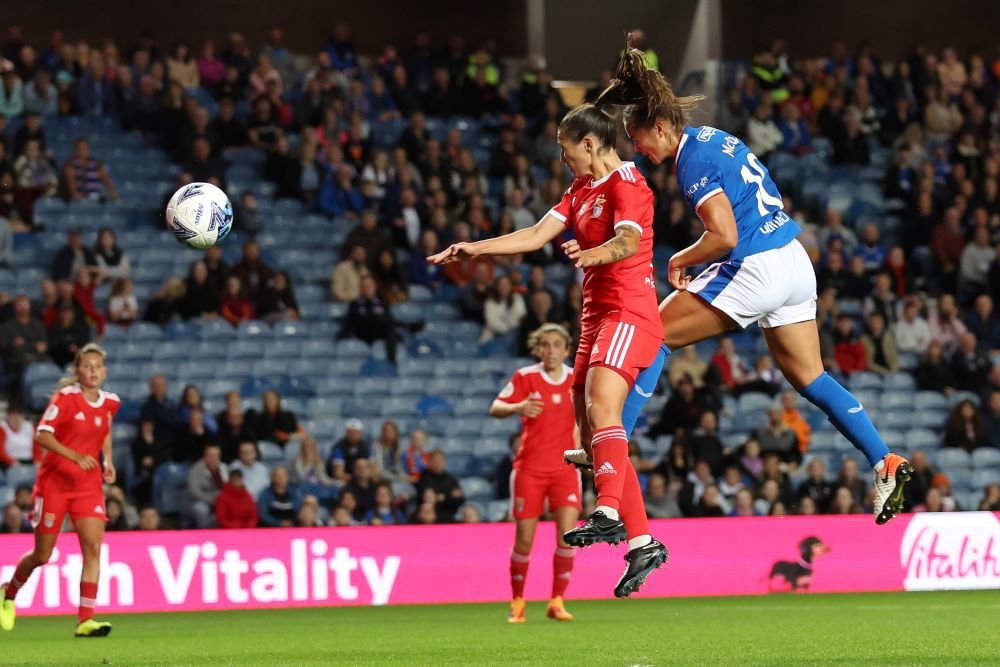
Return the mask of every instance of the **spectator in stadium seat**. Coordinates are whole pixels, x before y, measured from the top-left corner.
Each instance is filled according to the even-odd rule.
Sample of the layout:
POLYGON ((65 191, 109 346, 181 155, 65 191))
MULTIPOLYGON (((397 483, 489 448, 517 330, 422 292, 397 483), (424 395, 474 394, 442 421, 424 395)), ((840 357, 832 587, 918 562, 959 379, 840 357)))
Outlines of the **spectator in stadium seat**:
POLYGON ((131 529, 127 522, 126 513, 124 505, 118 498, 108 496, 105 500, 105 511, 107 519, 105 529, 108 531, 122 531, 131 529))
POLYGON ((396 422, 391 420, 386 420, 381 427, 379 435, 372 443, 371 448, 370 459, 374 467, 373 475, 377 479, 389 481, 399 481, 408 479, 403 467, 401 446, 400 429, 396 422))
POLYGON ((191 264, 183 295, 179 300, 177 308, 181 316, 185 319, 215 319, 221 311, 220 292, 213 289, 213 285, 209 281, 209 273, 204 261, 198 260, 191 264))
POLYGON ((154 294, 146 306, 142 318, 145 321, 163 325, 179 314, 180 305, 185 292, 184 282, 177 276, 168 278, 165 282, 154 294))
POLYGON ((456 478, 446 470, 446 455, 441 450, 435 449, 429 453, 427 467, 420 476, 417 486, 417 495, 422 498, 427 490, 433 491, 435 498, 435 509, 438 523, 451 523, 458 509, 465 501, 465 496, 456 478))
POLYGON ((96 242, 93 250, 97 265, 105 279, 112 280, 129 277, 131 273, 131 265, 130 261, 118 244, 116 231, 109 227, 104 227, 99 230, 96 242))
POLYGON ((930 248, 937 263, 934 271, 940 276, 941 286, 947 291, 954 291, 958 276, 958 272, 966 242, 965 232, 962 226, 961 214, 958 208, 953 205, 945 209, 942 223, 935 226, 931 235, 930 248))
POLYGON ((966 295, 982 294, 989 287, 988 276, 989 267, 996 253, 990 242, 990 230, 985 227, 977 227, 973 232, 971 242, 965 245, 959 259, 959 287, 966 295))
POLYGON ((651 431, 651 435, 673 435, 677 429, 694 429, 699 422, 699 416, 707 407, 704 400, 696 394, 693 383, 688 378, 682 378, 663 407, 658 421, 651 431))
POLYGON ((0 470, 5 470, 11 466, 19 463, 27 465, 34 463, 34 427, 30 420, 25 419, 21 409, 15 404, 10 404, 7 409, 5 418, 0 424, 0 470))
POLYGON ((98 263, 95 253, 84 245, 81 230, 74 227, 67 232, 67 245, 62 247, 53 258, 50 276, 55 281, 70 279, 81 269, 87 267, 97 267, 98 263))
POLYGON ((831 137, 834 150, 833 163, 838 165, 863 166, 870 164, 870 151, 867 138, 863 131, 864 129, 861 116, 856 110, 844 113, 844 133, 838 137, 831 137))
POLYGON ((741 488, 735 495, 732 502, 732 508, 728 514, 730 516, 738 517, 755 516, 760 515, 755 506, 753 492, 747 488, 741 488))
POLYGON ((47 342, 48 354, 57 365, 64 368, 75 359, 77 351, 91 340, 91 330, 83 321, 78 320, 75 308, 71 305, 64 305, 59 308, 57 322, 49 329, 47 342))
POLYGON ((843 254, 839 252, 831 252, 828 254, 826 264, 819 269, 817 273, 817 281, 818 291, 822 293, 827 290, 834 289, 839 295, 846 295, 848 290, 851 279, 848 269, 846 267, 843 254))
POLYGON ((804 416, 798 409, 797 405, 798 401, 798 393, 793 391, 787 391, 782 394, 781 399, 784 424, 795 433, 799 451, 804 454, 808 449, 811 436, 811 428, 808 422, 804 416))
POLYGON ((375 488, 373 507, 365 513, 363 521, 370 525, 401 525, 406 523, 405 516, 393 504, 393 496, 391 486, 385 483, 379 483, 375 488))
POLYGON ((218 445, 210 443, 205 446, 202 457, 190 467, 188 474, 188 495, 190 502, 191 515, 197 528, 210 528, 215 524, 214 511, 214 504, 228 478, 228 467, 221 460, 221 451, 218 445))
POLYGON ((271 484, 260 493, 258 500, 258 513, 261 526, 265 527, 288 526, 293 526, 295 518, 301 504, 301 494, 298 488, 289 484, 288 470, 283 466, 278 464, 271 472, 271 484))
MULTIPOLYGON (((208 110, 201 106, 197 106, 192 109, 188 122, 183 125, 178 132, 177 147, 177 160, 185 163, 193 157, 193 147, 196 140, 204 139, 209 143, 210 149, 209 153, 210 158, 217 159, 221 156, 223 146, 220 138, 211 122, 208 110)), ((219 180, 224 180, 220 175, 219 180)))
POLYGON ((971 401, 967 399, 961 401, 951 409, 945 428, 944 446, 960 448, 970 452, 976 448, 989 445, 988 434, 983 416, 978 407, 971 401))
POLYGON ((991 511, 993 512, 1000 511, 1000 483, 992 483, 986 485, 984 489, 984 494, 977 507, 978 511, 991 511))
POLYGON ((256 311, 259 318, 270 323, 283 320, 299 320, 299 307, 287 273, 279 270, 262 288, 259 293, 256 311))
POLYGON ((346 258, 336 265, 331 276, 330 291, 332 299, 342 303, 351 303, 360 297, 360 286, 362 278, 370 273, 367 262, 367 251, 363 245, 354 245, 347 253, 346 258))
POLYGON ((149 395, 140 408, 140 420, 153 422, 155 426, 156 437, 166 443, 172 444, 178 424, 176 416, 177 412, 176 405, 168 398, 167 393, 168 386, 166 377, 157 373, 149 378, 149 395))
POLYGON ((234 274, 227 278, 225 289, 220 299, 220 309, 219 314, 227 321, 234 326, 243 321, 256 319, 256 313, 253 302, 248 292, 243 286, 238 276, 234 274))
POLYGON ((521 433, 513 433, 508 438, 508 452, 498 461, 495 474, 494 473, 495 487, 494 494, 497 499, 502 500, 509 499, 511 493, 510 476, 513 470, 513 463, 522 444, 521 433))
POLYGON ((89 141, 81 137, 76 140, 72 157, 63 164, 62 171, 63 185, 70 201, 78 201, 89 199, 118 201, 118 196, 114 182, 105 166, 99 161, 91 156, 89 141))
POLYGON ((645 501, 646 511, 650 518, 677 518, 683 516, 677 502, 668 494, 667 481, 663 475, 654 473, 650 476, 645 501))
POLYGON ((866 354, 864 346, 856 334, 853 319, 847 315, 841 315, 837 317, 833 334, 834 354, 840 372, 848 376, 859 371, 867 370, 866 354))
POLYGON ((866 355, 866 367, 869 371, 884 375, 897 372, 899 368, 898 352, 895 346, 895 341, 886 328, 884 317, 878 312, 872 312, 867 319, 867 330, 861 339, 866 355))
POLYGON ((718 487, 720 495, 724 498, 727 504, 731 504, 737 492, 747 487, 742 477, 739 467, 734 464, 728 464, 717 478, 716 483, 718 487))
POLYGON ((246 419, 240 401, 240 396, 238 392, 231 392, 227 397, 227 407, 218 417, 219 430, 216 439, 220 444, 222 452, 222 459, 228 463, 234 461, 238 456, 238 449, 241 442, 248 441, 257 442, 258 436, 246 419), (229 399, 230 394, 233 398, 229 399))
POLYGON ((229 275, 231 269, 223 258, 222 253, 222 248, 218 246, 212 246, 205 251, 200 261, 204 262, 207 272, 207 289, 211 291, 221 292, 225 284, 226 277, 229 275))
POLYGON ((763 460, 759 442, 751 436, 738 451, 738 462, 745 475, 754 481, 755 486, 762 479, 763 471, 763 460))
POLYGON ((223 149, 238 149, 247 146, 249 142, 249 137, 247 129, 243 122, 236 115, 235 101, 229 97, 224 97, 219 100, 217 115, 209 124, 208 132, 218 139, 218 148, 223 149))
POLYGON ((40 69, 29 83, 23 87, 24 108, 26 113, 36 113, 47 118, 55 117, 58 113, 58 91, 52 81, 52 75, 48 70, 40 69))
POLYGON ((687 346, 675 352, 672 357, 668 375, 671 388, 676 389, 682 379, 686 379, 692 383, 693 388, 697 390, 704 386, 704 379, 708 369, 708 364, 698 356, 697 349, 693 346, 687 346))
POLYGON ((865 480, 860 479, 858 472, 858 464, 856 460, 850 457, 844 457, 839 474, 833 484, 833 488, 847 488, 852 494, 856 502, 861 506, 863 502, 869 485, 865 480))
POLYGON ((484 324, 483 331, 480 337, 480 342, 486 342, 497 338, 511 342, 522 320, 526 315, 526 309, 523 297, 513 290, 513 282, 509 276, 503 275, 496 280, 493 292, 487 299, 484 305, 484 324))
POLYGON ((952 359, 953 370, 955 379, 955 388, 961 391, 970 391, 981 395, 987 388, 989 382, 988 378, 992 365, 987 357, 980 352, 975 334, 966 331, 960 338, 959 346, 952 359))
POLYGON ((14 502, 9 502, 4 506, 3 515, 3 521, 0 525, 0 534, 12 534, 29 533, 33 532, 33 528, 26 519, 21 509, 14 502))
POLYGON ((334 527, 348 527, 357 525, 352 516, 350 510, 341 506, 336 506, 331 514, 331 520, 330 525, 334 527))
POLYGON ((764 99, 757 106, 747 124, 746 136, 748 145, 753 153, 761 159, 766 161, 769 156, 781 145, 783 138, 782 133, 772 118, 773 112, 773 106, 769 100, 764 99))
POLYGON ((274 442, 284 447, 288 441, 302 432, 294 413, 283 408, 281 396, 276 389, 266 389, 262 396, 261 410, 249 410, 247 414, 247 420, 260 439, 274 442))
POLYGON ((989 294, 981 294, 975 300, 972 308, 965 320, 969 331, 977 337, 980 352, 987 355, 992 351, 1000 348, 1000 319, 995 315, 993 300, 989 294))
POLYGON ((198 72, 200 83, 203 87, 209 90, 215 88, 224 79, 226 66, 224 62, 216 56, 215 49, 215 45, 213 40, 207 39, 202 44, 200 53, 196 60, 196 65, 198 72))
POLYGON ((797 465, 801 460, 801 455, 796 434, 785 424, 783 409, 779 406, 774 406, 768 410, 768 425, 755 431, 754 437, 759 443, 763 454, 774 453, 778 454, 783 462, 797 465))
POLYGON ((713 410, 704 410, 699 417, 698 426, 691 433, 689 439, 689 447, 695 459, 707 462, 712 469, 714 475, 721 474, 725 456, 729 453, 719 437, 718 428, 718 416, 713 410))
POLYGON ((371 461, 365 457, 354 459, 350 481, 344 486, 344 491, 348 491, 355 497, 356 505, 353 514, 355 520, 363 521, 368 513, 375 507, 376 483, 372 475, 371 461))
POLYGON ((48 353, 46 332, 43 323, 32 315, 30 301, 26 295, 18 295, 14 301, 14 316, 0 326, 0 348, 3 358, 5 374, 9 387, 19 388, 21 375, 29 364, 44 359, 48 353))
POLYGON ((239 454, 238 459, 230 464, 230 472, 239 471, 243 477, 243 485, 252 498, 256 501, 260 494, 269 484, 270 471, 267 466, 259 461, 258 456, 257 445, 253 442, 247 441, 240 443, 238 450, 239 454))
POLYGON ((378 287, 377 292, 380 299, 390 306, 409 301, 408 285, 405 275, 398 264, 395 251, 387 247, 381 250, 375 257, 375 262, 371 269, 372 275, 376 281, 378 287))
POLYGON ((727 515, 729 511, 728 503, 726 503, 719 490, 718 486, 713 483, 708 483, 705 488, 695 510, 694 516, 701 517, 722 517, 727 515))
POLYGON ((826 476, 826 465, 824 460, 820 458, 814 458, 808 463, 807 470, 808 477, 799 485, 797 492, 798 499, 808 496, 815 502, 820 513, 826 512, 831 502, 833 495, 833 488, 826 476))
POLYGON ((107 311, 109 321, 114 324, 126 327, 133 322, 139 319, 138 301, 134 293, 131 280, 127 277, 114 279, 108 301, 107 311))
POLYGON ((103 313, 96 305, 94 296, 98 285, 102 277, 100 269, 85 267, 74 273, 73 290, 73 297, 88 324, 94 326, 99 337, 104 333, 107 321, 103 313))
POLYGON ((484 309, 486 300, 490 294, 493 282, 493 264, 485 262, 473 262, 472 280, 463 287, 459 296, 459 303, 464 319, 480 323, 484 323, 484 309))
POLYGON ((212 145, 206 137, 197 137, 191 145, 191 156, 183 165, 184 171, 190 173, 194 181, 219 183, 224 185, 226 178, 226 163, 220 158, 212 157, 212 145))
POLYGON ((168 79, 179 84, 187 89, 194 89, 199 87, 201 83, 198 64, 191 55, 188 46, 180 41, 173 45, 170 55, 166 59, 166 66, 168 79))
POLYGON ((376 281, 370 274, 361 277, 359 297, 350 304, 337 339, 356 338, 371 345, 378 340, 384 340, 388 362, 395 363, 398 341, 397 324, 393 318, 388 306, 378 298, 376 281))
POLYGON ((937 307, 931 313, 928 321, 934 340, 941 345, 945 354, 950 355, 956 351, 961 338, 967 331, 965 324, 960 320, 960 315, 955 297, 951 294, 945 293, 938 298, 937 307))
POLYGON ((330 453, 328 463, 328 474, 335 480, 346 482, 351 480, 349 471, 353 471, 357 460, 370 458, 370 449, 364 438, 364 428, 362 422, 356 419, 348 419, 345 424, 344 436, 335 444, 330 453))
POLYGON ((530 356, 531 352, 528 345, 528 341, 532 332, 543 324, 555 321, 555 310, 551 293, 546 290, 533 291, 528 297, 529 309, 518 329, 517 344, 518 353, 522 356, 530 356))
POLYGON ((714 486, 714 482, 709 464, 704 461, 697 461, 687 476, 678 495, 678 503, 685 516, 697 516, 698 508, 704 492, 709 485, 714 486))
POLYGON ((152 502, 152 480, 156 467, 172 459, 169 444, 156 437, 154 422, 149 420, 141 420, 137 434, 130 444, 130 449, 134 464, 134 474, 131 491, 132 496, 140 506, 145 505, 152 502))
POLYGON ((776 125, 782 136, 780 150, 799 155, 806 153, 811 150, 810 144, 811 138, 806 121, 802 117, 799 106, 793 103, 786 103, 780 106, 780 118, 776 125))
POLYGON ((113 82, 106 69, 103 55, 93 50, 90 56, 90 61, 86 69, 76 82, 75 87, 75 99, 76 107, 81 115, 90 117, 111 116, 117 112, 117 101, 113 82))
POLYGON ((16 186, 15 193, 15 199, 19 207, 20 214, 27 220, 32 220, 32 206, 35 200, 41 197, 50 197, 56 194, 58 186, 58 178, 51 164, 46 157, 42 154, 39 142, 35 140, 29 140, 26 144, 23 153, 19 154, 13 165, 16 186))
POLYGON ((866 224, 862 231, 860 242, 854 249, 854 256, 860 256, 863 260, 866 271, 873 272, 882 268, 888 256, 888 249, 880 242, 880 233, 878 227, 874 224, 866 224))
POLYGON ((834 492, 829 509, 829 513, 834 514, 857 514, 863 511, 856 501, 851 490, 845 487, 838 487, 834 492))
POLYGON ((313 495, 305 495, 296 515, 295 525, 299 527, 307 527, 311 528, 318 527, 324 527, 330 525, 319 516, 320 509, 318 499, 313 495))
POLYGON ((985 400, 986 407, 982 411, 986 431, 987 445, 995 447, 1000 447, 1000 391, 995 390, 991 390, 985 400))
POLYGON ((366 252, 366 258, 375 260, 383 249, 392 249, 391 238, 379 227, 377 213, 374 209, 367 209, 361 214, 359 223, 350 231, 344 241, 343 248, 349 249, 359 246, 363 246, 366 252))
POLYGON ((918 388, 925 391, 936 391, 949 395, 955 392, 956 380, 952 365, 946 360, 941 343, 933 339, 920 361, 915 372, 915 379, 918 388))
MULTIPOLYGON (((217 527, 221 529, 240 529, 255 528, 258 524, 258 509, 254 498, 245 486, 243 472, 238 469, 234 469, 229 472, 228 481, 224 484, 215 501, 214 507, 217 527)), ((265 476, 265 486, 268 480, 265 476)))
POLYGON ((325 489, 334 485, 333 479, 329 477, 317 447, 316 441, 313 437, 306 435, 302 439, 298 453, 290 471, 291 481, 306 490, 315 494, 325 495, 325 489))
POLYGON ((216 434, 207 428, 205 422, 205 413, 202 408, 196 407, 189 411, 186 419, 178 430, 173 445, 173 460, 181 462, 190 462, 198 460, 201 456, 206 445, 216 442, 216 434))
POLYGON ((892 328, 897 349, 902 353, 908 353, 921 355, 925 353, 932 340, 932 333, 927 320, 920 316, 920 301, 915 297, 907 297, 904 302, 902 318, 894 324, 892 328))
POLYGON ((16 118, 22 115, 24 111, 24 105, 23 84, 11 62, 4 61, 0 75, 0 113, 9 118, 16 118))

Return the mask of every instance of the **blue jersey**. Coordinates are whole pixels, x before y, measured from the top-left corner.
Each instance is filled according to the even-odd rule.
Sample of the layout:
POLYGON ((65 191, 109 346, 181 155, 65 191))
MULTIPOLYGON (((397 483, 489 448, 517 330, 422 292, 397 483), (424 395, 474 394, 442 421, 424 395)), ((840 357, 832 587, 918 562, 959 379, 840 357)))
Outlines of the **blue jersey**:
POLYGON ((697 211, 700 205, 716 194, 725 193, 733 209, 738 232, 738 242, 730 254, 719 260, 738 259, 785 246, 799 235, 801 227, 784 212, 781 197, 766 168, 741 140, 723 131, 706 126, 696 128, 684 127, 676 159, 676 169, 679 186, 689 204, 697 211))

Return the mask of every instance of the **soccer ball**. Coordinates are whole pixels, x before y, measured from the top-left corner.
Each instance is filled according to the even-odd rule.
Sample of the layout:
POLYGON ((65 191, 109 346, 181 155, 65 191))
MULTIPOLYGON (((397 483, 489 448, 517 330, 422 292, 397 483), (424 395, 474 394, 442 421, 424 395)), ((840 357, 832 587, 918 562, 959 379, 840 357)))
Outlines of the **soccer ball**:
POLYGON ((230 231, 233 220, 233 208, 226 194, 219 188, 209 183, 195 182, 182 187, 175 192, 168 203, 165 213, 167 227, 178 240, 194 248, 203 250, 220 243, 230 231))

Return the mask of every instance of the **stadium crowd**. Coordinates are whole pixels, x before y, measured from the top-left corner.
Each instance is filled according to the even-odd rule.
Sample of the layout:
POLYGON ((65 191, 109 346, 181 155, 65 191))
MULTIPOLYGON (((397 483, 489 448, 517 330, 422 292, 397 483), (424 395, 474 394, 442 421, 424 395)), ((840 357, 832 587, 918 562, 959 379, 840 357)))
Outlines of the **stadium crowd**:
MULTIPOLYGON (((347 231, 339 262, 329 268, 328 300, 347 305, 337 338, 383 344, 390 363, 422 327, 392 316, 417 285, 459 306, 463 319, 479 324, 485 348, 525 356, 527 333, 548 321, 578 332, 581 294, 576 280, 553 284, 545 268, 565 262, 555 243, 537 254, 431 267, 422 258, 456 241, 483 238, 531 226, 570 185, 554 137, 566 106, 551 84, 552 75, 535 62, 517 71, 489 43, 470 49, 460 37, 438 46, 422 33, 406 50, 389 45, 370 59, 356 53, 348 27, 340 24, 318 54, 292 54, 276 28, 257 46, 235 32, 223 44, 164 45, 148 34, 133 45, 75 43, 58 31, 43 49, 25 43, 14 25, 0 51, 0 265, 13 265, 14 236, 43 233, 34 216, 36 202, 46 197, 113 202, 120 197, 109 161, 81 138, 63 164, 46 149, 46 126, 64 117, 108 117, 164 148, 180 168, 177 184, 206 180, 227 189, 228 161, 242 149, 264 151, 263 172, 277 198, 296 199, 347 231), (458 127, 432 134, 427 125, 464 118, 474 120, 489 139, 470 147, 458 127), (384 128, 400 130, 387 142, 384 128)), ((829 371, 841 378, 912 375, 915 388, 956 397, 941 431, 944 446, 970 451, 1000 446, 1000 322, 993 303, 1000 293, 1000 60, 919 49, 901 62, 880 61, 870 46, 835 45, 831 56, 793 60, 781 39, 732 78, 716 124, 741 137, 768 163, 786 196, 786 209, 807 228, 801 238, 817 267, 823 354, 829 371), (846 207, 803 186, 812 159, 830 159, 837 173, 876 183, 890 216, 857 206, 846 207)), ((348 419, 339 442, 319 444, 271 388, 250 408, 235 386, 220 411, 207 410, 198 386, 172 387, 159 374, 149 379, 149 398, 139 407, 135 441, 115 445, 130 448, 135 474, 128 488, 108 487, 109 529, 159 528, 152 483, 159 465, 189 463, 183 525, 226 527, 422 523, 483 520, 484 507, 471 501, 428 433, 348 419), (288 465, 265 465, 260 459, 262 442, 299 448, 288 465)), ((650 514, 655 517, 853 513, 871 510, 868 474, 847 456, 832 475, 825 458, 809 456, 814 427, 770 360, 724 337, 711 355, 693 347, 676 351, 632 458, 645 487, 650 514), (766 420, 746 427, 736 440, 721 433, 729 408, 748 396, 764 396, 766 420), (656 458, 641 445, 669 441, 656 458)), ((136 266, 107 228, 90 240, 80 229, 45 229, 44 234, 67 234, 35 301, 18 294, 0 294, 0 345, 10 406, 3 424, 0 468, 35 460, 30 421, 22 414, 24 369, 45 357, 65 366, 86 341, 133 322, 295 320, 301 316, 291 272, 271 265, 254 235, 267 234, 269 221, 257 194, 230 190, 245 239, 239 261, 229 265, 218 247, 191 264, 188 276, 171 276, 149 300, 139 302, 130 279, 136 266)), ((637 158, 656 197, 655 226, 658 260, 694 241, 704 229, 685 205, 668 165, 652 166, 637 158)), ((907 510, 1000 509, 1000 483, 987 485, 978 507, 959 506, 946 476, 916 451, 907 510)), ((24 531, 31 491, 21 485, 5 509, 1 532, 24 531)), ((493 474, 496 499, 503 499, 517 437, 493 474)))

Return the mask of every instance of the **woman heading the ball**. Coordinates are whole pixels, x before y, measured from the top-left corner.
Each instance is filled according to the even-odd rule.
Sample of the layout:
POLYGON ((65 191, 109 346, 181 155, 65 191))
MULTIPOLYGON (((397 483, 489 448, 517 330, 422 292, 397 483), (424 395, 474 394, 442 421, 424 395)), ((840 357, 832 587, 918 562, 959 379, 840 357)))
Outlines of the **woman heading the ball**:
POLYGON ((105 353, 97 344, 90 343, 78 350, 74 365, 74 375, 62 380, 36 429, 36 440, 45 451, 33 489, 33 509, 29 516, 34 529, 34 548, 20 560, 10 580, 0 586, 0 628, 10 631, 14 625, 16 596, 35 569, 47 563, 56 544, 65 516, 69 515, 77 532, 82 558, 79 612, 75 637, 104 637, 111 632, 111 623, 93 619, 98 589, 100 555, 107 519, 102 483, 115 483, 116 473, 112 457, 111 424, 120 406, 119 396, 100 389, 106 378, 105 353))
POLYGON ((647 68, 642 52, 631 47, 630 41, 617 69, 616 77, 598 102, 624 105, 624 126, 637 151, 658 164, 673 157, 680 190, 707 228, 697 242, 673 255, 668 265, 668 279, 675 290, 659 307, 665 345, 670 349, 681 348, 756 321, 776 362, 787 380, 808 400, 822 410, 840 433, 865 455, 872 467, 876 492, 874 514, 877 525, 887 523, 902 507, 904 485, 913 473, 909 461, 889 451, 864 410, 862 403, 825 372, 821 357, 816 317, 816 278, 811 261, 797 238, 801 227, 783 211, 782 199, 766 168, 739 138, 712 127, 690 127, 688 114, 696 99, 677 97, 660 73, 647 68), (709 262, 716 262, 695 278, 688 277, 686 269, 709 262))
POLYGON ((651 536, 639 482, 628 456, 628 435, 623 423, 623 408, 640 371, 656 364, 662 339, 652 265, 653 229, 653 195, 634 163, 622 161, 614 149, 619 121, 592 104, 576 106, 562 120, 557 131, 562 160, 576 178, 562 200, 532 227, 492 239, 471 243, 458 243, 427 259, 436 264, 470 259, 480 255, 508 255, 536 251, 570 228, 576 238, 563 244, 564 251, 584 273, 582 327, 574 368, 573 401, 583 446, 593 459, 598 497, 596 510, 583 525, 565 533, 564 541, 571 546, 628 541, 627 566, 613 593, 620 598, 632 595, 651 572, 667 561, 667 549, 651 536))

